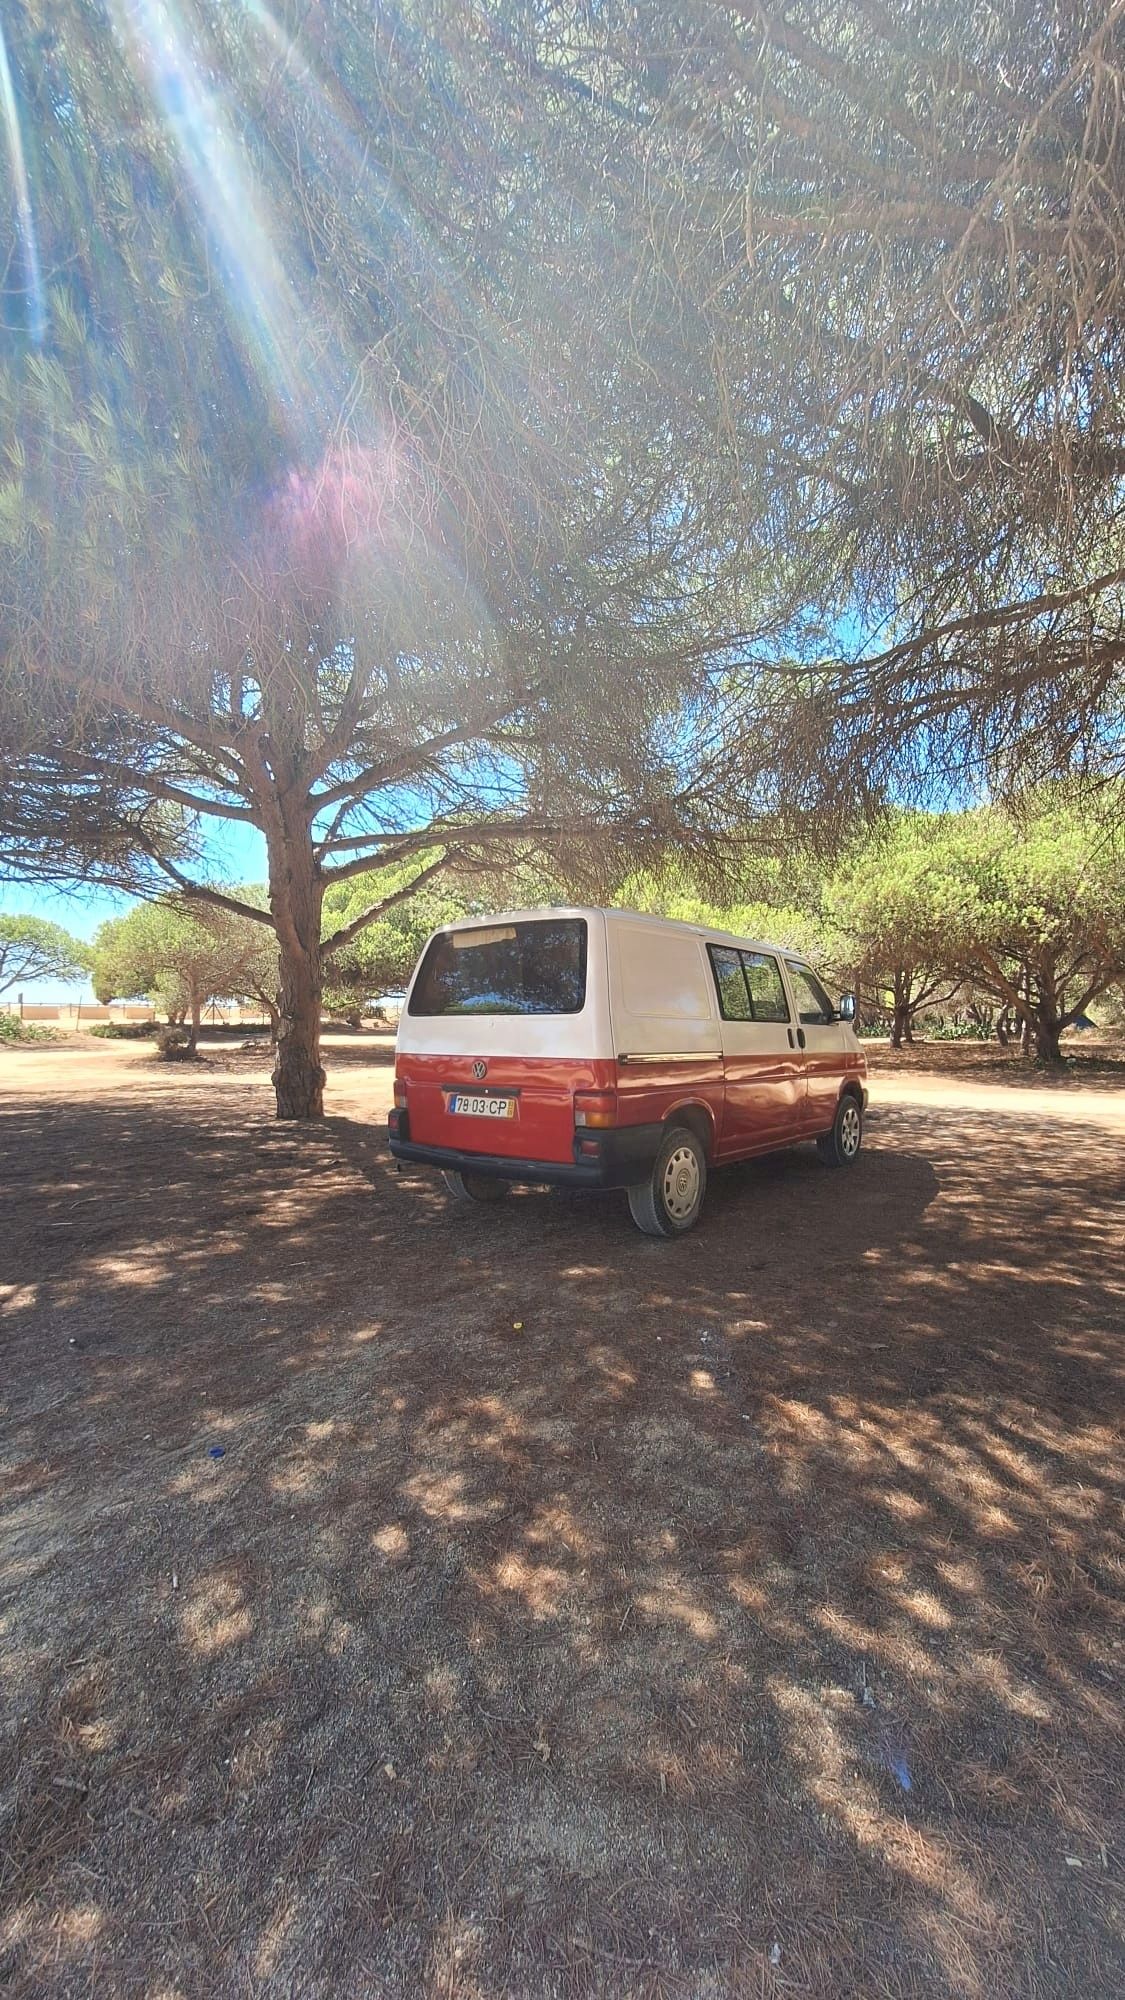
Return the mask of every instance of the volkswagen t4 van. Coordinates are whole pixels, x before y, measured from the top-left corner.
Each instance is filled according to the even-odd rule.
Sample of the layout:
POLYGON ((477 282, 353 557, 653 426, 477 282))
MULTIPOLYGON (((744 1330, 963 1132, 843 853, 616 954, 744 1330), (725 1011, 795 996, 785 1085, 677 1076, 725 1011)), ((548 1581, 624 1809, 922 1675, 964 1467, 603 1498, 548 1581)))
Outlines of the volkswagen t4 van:
POLYGON ((625 1189, 635 1224, 648 1235, 673 1236, 693 1227, 701 1211, 709 1169, 811 1139, 828 1165, 850 1167, 861 1146, 867 1067, 852 1026, 854 999, 834 1003, 804 960, 779 946, 626 911, 575 906, 462 920, 438 931, 427 944, 411 982, 398 1028, 390 1148, 397 1160, 438 1167, 457 1198, 484 1202, 501 1198, 513 1182, 625 1189))

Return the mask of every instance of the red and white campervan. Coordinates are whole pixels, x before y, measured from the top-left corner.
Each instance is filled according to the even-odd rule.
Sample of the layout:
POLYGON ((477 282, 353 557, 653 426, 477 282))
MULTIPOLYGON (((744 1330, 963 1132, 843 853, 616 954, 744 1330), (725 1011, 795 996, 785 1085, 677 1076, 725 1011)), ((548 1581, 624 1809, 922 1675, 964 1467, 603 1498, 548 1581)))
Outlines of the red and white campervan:
POLYGON ((525 911, 458 922, 435 933, 422 954, 398 1026, 390 1148, 396 1159, 439 1167, 455 1195, 494 1201, 514 1182, 626 1189, 633 1218, 644 1232, 668 1237, 690 1228, 699 1217, 709 1168, 813 1139, 828 1164, 850 1165, 859 1153, 866 1100, 866 1061, 853 1032, 851 995, 835 1006, 806 962, 779 946, 626 911, 576 907, 525 911))

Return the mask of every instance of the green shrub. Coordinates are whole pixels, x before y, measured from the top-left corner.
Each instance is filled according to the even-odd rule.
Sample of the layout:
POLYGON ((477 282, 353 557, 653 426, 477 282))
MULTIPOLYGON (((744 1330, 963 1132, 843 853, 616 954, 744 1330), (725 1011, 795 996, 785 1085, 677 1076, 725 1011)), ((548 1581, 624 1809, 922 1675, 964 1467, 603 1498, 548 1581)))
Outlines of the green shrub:
POLYGON ((91 1035, 106 1039, 117 1040, 136 1040, 152 1038, 156 1030, 156 1023, 151 1021, 131 1022, 112 1022, 92 1025, 88 1031, 91 1035))
POLYGON ((57 1037, 53 1030, 22 1021, 17 1014, 5 1013, 0 1015, 0 1043, 49 1042, 55 1041, 57 1037))

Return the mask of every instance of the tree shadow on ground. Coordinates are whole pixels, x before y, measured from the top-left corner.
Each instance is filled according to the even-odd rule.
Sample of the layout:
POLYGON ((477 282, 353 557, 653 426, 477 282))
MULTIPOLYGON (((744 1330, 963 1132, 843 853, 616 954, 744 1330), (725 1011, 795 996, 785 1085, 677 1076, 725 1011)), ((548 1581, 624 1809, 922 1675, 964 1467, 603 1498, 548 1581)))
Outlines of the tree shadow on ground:
POLYGON ((408 1995, 1093 1995, 1120 1990, 1121 1648, 1121 1182, 1119 1141, 1103 1128, 945 1109, 880 1113, 857 1171, 833 1176, 805 1149, 715 1177, 701 1230, 671 1245, 636 1236, 620 1199, 521 1193, 498 1211, 453 1209, 429 1175, 396 1174, 372 1128, 341 1118, 302 1132, 199 1107, 53 1105, 0 1119, 12 1175, 4 1269, 3 1597, 0 1601, 0 1979, 11 1993, 408 1995))

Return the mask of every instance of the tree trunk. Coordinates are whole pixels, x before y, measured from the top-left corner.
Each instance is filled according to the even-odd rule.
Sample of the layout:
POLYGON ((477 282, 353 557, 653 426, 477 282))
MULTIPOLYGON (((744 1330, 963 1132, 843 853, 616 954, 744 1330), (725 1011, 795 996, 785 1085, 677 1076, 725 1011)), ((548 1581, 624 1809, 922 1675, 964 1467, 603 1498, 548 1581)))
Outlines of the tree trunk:
POLYGON ((320 1030, 323 973, 320 948, 323 884, 314 858, 311 832, 300 799, 281 798, 278 827, 267 832, 271 906, 279 941, 279 988, 277 1006, 275 1063, 272 1073, 278 1119, 311 1120, 323 1117, 325 1073, 320 1063, 320 1030))
POLYGON ((1037 1020, 1035 1038, 1035 1053, 1038 1061, 1063 1062, 1060 1044, 1060 1027, 1037 1020))
POLYGON ((193 983, 190 993, 190 1017, 191 1021, 188 1046, 192 1056, 196 1053, 201 1024, 201 995, 199 990, 193 983))
POLYGON ((1060 1044, 1063 1022, 1051 1005, 1041 1000, 1036 1012, 1034 1035, 1036 1060, 1057 1063, 1064 1061, 1060 1044))
POLYGON ((279 965, 280 980, 276 1054, 272 1078, 276 1094, 276 1111, 279 1119, 311 1120, 323 1117, 325 1073, 320 1062, 320 1011, 321 1005, 319 951, 308 947, 301 953, 282 951, 279 965))
POLYGON ((279 1036, 280 1017, 278 1008, 273 998, 264 991, 258 991, 255 995, 267 1016, 270 1026, 270 1040, 272 1048, 276 1048, 279 1036))
POLYGON ((900 970, 895 972, 890 988, 892 1011, 891 1046, 895 1049, 901 1049, 904 1042, 911 1043, 912 1039, 911 974, 900 970))

